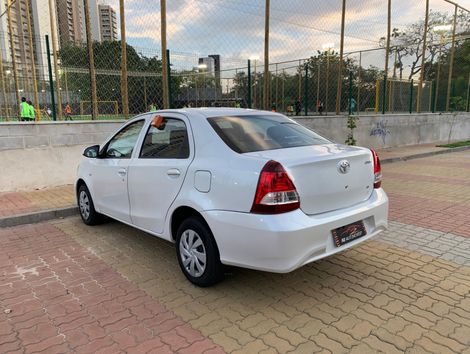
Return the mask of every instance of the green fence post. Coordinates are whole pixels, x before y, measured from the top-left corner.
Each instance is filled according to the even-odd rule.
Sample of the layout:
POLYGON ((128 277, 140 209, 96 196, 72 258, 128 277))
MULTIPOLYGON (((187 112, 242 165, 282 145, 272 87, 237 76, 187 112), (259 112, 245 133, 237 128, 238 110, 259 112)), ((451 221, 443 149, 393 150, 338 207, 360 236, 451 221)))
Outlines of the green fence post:
POLYGON ((248 108, 252 108, 252 102, 251 98, 252 94, 251 79, 251 61, 252 60, 248 59, 248 64, 247 72, 248 70, 247 83, 247 90, 248 88, 247 97, 247 106, 248 108))
POLYGON ((172 92, 171 77, 171 73, 170 66, 171 68, 170 59, 170 50, 168 49, 166 50, 167 64, 168 89, 169 101, 169 108, 172 108, 173 106, 173 97, 172 92))
POLYGON ((307 97, 308 93, 308 66, 306 63, 305 68, 305 73, 304 92, 304 111, 306 117, 308 114, 308 101, 307 97))
POLYGON ((49 36, 47 35, 45 36, 46 44, 47 58, 49 75, 49 79, 51 98, 51 102, 52 108, 51 106, 53 120, 56 121, 57 117, 56 116, 56 107, 55 102, 54 85, 52 71, 51 54, 50 49, 49 36))
POLYGON ((386 96, 387 88, 387 75, 384 75, 383 88, 382 106, 382 114, 385 114, 386 96))
POLYGON ((349 109, 349 115, 352 115, 352 97, 353 97, 352 93, 353 75, 351 70, 349 73, 349 105, 348 103, 349 109))
POLYGON ((432 109, 432 113, 435 113, 436 109, 436 103, 435 98, 437 93, 436 92, 436 80, 433 80, 432 83, 432 92, 431 99, 432 105, 431 103, 432 109))
POLYGON ((410 84, 410 93, 409 97, 410 95, 409 104, 409 111, 410 115, 412 113, 413 103, 413 79, 411 79, 410 84))

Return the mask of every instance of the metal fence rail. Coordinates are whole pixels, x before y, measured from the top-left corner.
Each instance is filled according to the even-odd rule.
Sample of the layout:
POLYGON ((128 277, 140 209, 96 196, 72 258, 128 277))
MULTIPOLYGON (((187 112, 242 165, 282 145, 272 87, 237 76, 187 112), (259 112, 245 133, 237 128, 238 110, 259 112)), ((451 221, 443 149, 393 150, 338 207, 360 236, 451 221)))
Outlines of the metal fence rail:
POLYGON ((9 0, 1 8, 0 21, 4 32, 0 32, 0 121, 21 119, 20 105, 22 96, 30 100, 35 109, 34 120, 69 119, 105 119, 124 118, 147 111, 167 107, 230 106, 274 110, 294 115, 329 115, 336 114, 469 111, 470 94, 470 13, 460 5, 446 0, 420 0, 412 4, 403 0, 389 0, 371 8, 369 1, 339 0, 332 2, 284 2, 224 0, 216 3, 204 0, 184 0, 166 5, 165 1, 161 2, 163 13, 155 9, 155 4, 119 1, 116 29, 120 27, 122 39, 97 40, 93 36, 93 0, 83 1, 82 12, 85 19, 81 37, 73 38, 62 30, 63 20, 57 13, 62 2, 48 0, 49 9, 42 9, 45 18, 50 20, 49 32, 39 34, 32 0, 9 0), (412 16, 402 16, 407 7, 412 16))

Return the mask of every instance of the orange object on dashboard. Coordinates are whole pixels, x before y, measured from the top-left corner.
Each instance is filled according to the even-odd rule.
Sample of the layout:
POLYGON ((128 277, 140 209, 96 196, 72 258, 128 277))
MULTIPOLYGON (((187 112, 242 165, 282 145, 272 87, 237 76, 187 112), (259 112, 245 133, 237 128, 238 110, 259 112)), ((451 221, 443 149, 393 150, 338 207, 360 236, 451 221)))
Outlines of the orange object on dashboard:
POLYGON ((151 126, 152 126, 158 129, 164 129, 165 124, 165 120, 163 116, 159 115, 157 115, 152 119, 151 126))

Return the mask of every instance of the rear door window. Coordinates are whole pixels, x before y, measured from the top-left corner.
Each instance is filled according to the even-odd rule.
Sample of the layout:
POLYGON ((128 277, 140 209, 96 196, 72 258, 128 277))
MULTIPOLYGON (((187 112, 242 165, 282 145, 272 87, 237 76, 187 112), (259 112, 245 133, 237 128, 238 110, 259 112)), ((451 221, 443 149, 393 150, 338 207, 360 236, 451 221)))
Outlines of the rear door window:
POLYGON ((157 127, 150 125, 149 129, 145 137, 140 154, 140 158, 167 159, 185 159, 189 157, 189 146, 187 130, 185 123, 181 119, 165 118, 163 124, 157 128, 157 127))
POLYGON ((223 141, 233 150, 239 153, 244 153, 277 149, 295 147, 314 145, 327 144, 331 142, 310 130, 284 117, 271 115, 261 116, 257 115, 255 116, 229 116, 208 118, 209 123, 223 141))

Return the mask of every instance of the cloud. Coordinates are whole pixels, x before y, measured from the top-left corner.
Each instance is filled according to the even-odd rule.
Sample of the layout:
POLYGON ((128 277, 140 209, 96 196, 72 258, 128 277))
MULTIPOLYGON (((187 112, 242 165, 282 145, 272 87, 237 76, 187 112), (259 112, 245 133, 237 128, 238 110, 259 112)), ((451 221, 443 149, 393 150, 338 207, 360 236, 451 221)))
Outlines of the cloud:
MULTIPOLYGON (((222 64, 226 67, 245 65, 246 59, 255 54, 262 57, 264 46, 264 0, 167 0, 167 35, 168 47, 179 55, 174 57, 181 65, 190 68, 197 65, 197 56, 217 53, 223 56, 222 64)), ((288 1, 284 0, 271 0, 270 45, 270 55, 271 61, 291 60, 308 57, 320 49, 323 43, 334 42, 338 49, 340 39, 341 1, 307 0, 288 1)), ((345 51, 351 51, 378 47, 379 38, 386 34, 386 24, 387 4, 386 0, 347 0, 345 51)), ((141 48, 146 53, 160 54, 160 1, 125 0, 127 35, 129 43, 141 48)), ((395 0, 392 5, 392 26, 401 28, 424 17, 424 0, 409 1, 395 0)), ((452 11, 452 6, 440 0, 431 0, 431 9, 438 11, 452 11)), ((119 0, 108 0, 107 2, 119 9, 119 0)))

